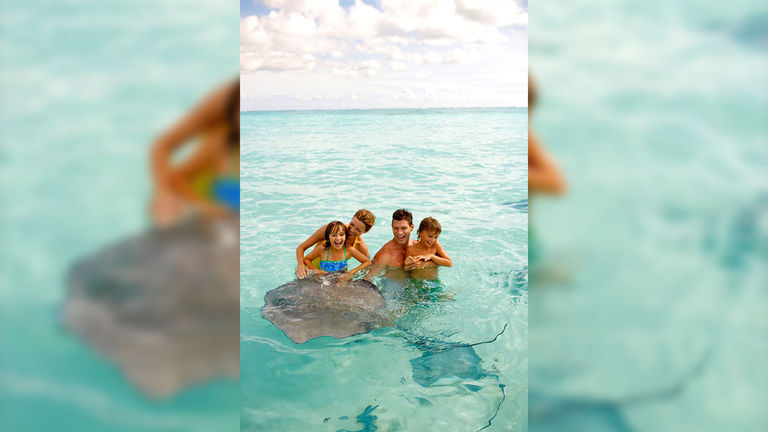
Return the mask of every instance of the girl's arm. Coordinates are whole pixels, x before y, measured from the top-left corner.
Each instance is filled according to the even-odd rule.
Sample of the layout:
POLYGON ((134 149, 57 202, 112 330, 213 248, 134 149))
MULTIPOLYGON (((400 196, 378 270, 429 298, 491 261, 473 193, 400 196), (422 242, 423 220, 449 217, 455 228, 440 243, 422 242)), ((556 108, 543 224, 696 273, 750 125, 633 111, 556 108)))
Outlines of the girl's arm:
POLYGON ((348 271, 346 274, 342 275, 342 279, 346 281, 350 280, 354 274, 363 269, 371 265, 371 260, 366 256, 355 248, 353 246, 346 250, 350 253, 351 256, 361 262, 359 266, 353 269, 348 271))
MULTIPOLYGON (((304 255, 307 249, 324 239, 324 233, 326 226, 325 224, 303 242, 296 248, 296 257, 298 265, 296 271, 297 277, 302 278, 308 274, 308 269, 304 261, 304 255)), ((316 256, 312 258, 313 260, 316 256)))
POLYGON ((156 138, 152 144, 150 152, 150 164, 154 187, 153 214, 165 199, 156 197, 175 197, 192 205, 207 216, 217 216, 229 213, 226 208, 198 194, 190 184, 190 178, 211 164, 218 153, 218 140, 214 139, 204 140, 189 157, 179 164, 172 163, 174 153, 178 148, 190 144, 190 139, 214 128, 219 124, 227 120, 223 115, 232 88, 232 84, 227 84, 211 94, 174 125, 156 138))
POLYGON ((194 206, 205 215, 216 217, 228 214, 229 210, 225 207, 199 194, 192 186, 191 179, 191 175, 187 176, 182 173, 169 174, 167 186, 175 193, 189 203, 194 206))
POLYGON ((528 174, 529 192, 546 193, 559 195, 564 193, 566 188, 564 179, 554 160, 546 152, 535 134, 529 131, 528 148, 528 160, 529 172, 528 174))
POLYGON ((312 264, 312 260, 320 256, 321 252, 325 250, 325 248, 322 244, 320 247, 316 248, 306 256, 303 259, 303 264, 308 268, 320 274, 327 274, 325 270, 315 268, 312 264))
POLYGON ((156 189, 172 188, 171 179, 173 170, 171 166, 172 155, 176 149, 187 143, 189 139, 195 136, 202 131, 207 130, 223 119, 223 114, 232 85, 228 85, 218 89, 205 99, 183 118, 171 128, 163 133, 154 141, 150 155, 150 163, 156 189))

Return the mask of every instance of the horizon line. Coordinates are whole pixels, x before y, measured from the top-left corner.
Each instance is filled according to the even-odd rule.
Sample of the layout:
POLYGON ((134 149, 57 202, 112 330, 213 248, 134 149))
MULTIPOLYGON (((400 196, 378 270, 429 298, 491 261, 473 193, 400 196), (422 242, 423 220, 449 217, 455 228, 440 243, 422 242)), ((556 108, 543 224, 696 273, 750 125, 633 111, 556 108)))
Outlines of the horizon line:
POLYGON ((390 107, 368 108, 307 108, 285 109, 267 109, 245 110, 241 110, 240 113, 261 112, 284 112, 307 111, 369 111, 378 110, 382 111, 387 110, 427 110, 450 109, 506 109, 510 108, 521 109, 528 109, 528 106, 459 106, 448 106, 444 107, 390 107))

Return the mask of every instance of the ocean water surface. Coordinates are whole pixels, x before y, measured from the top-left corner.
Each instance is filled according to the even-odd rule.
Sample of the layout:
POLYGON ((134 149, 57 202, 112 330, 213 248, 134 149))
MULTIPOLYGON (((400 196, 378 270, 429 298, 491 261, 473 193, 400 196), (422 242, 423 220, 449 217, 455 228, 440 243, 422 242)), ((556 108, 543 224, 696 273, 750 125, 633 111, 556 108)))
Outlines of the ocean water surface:
MULTIPOLYGON (((429 430, 454 431, 521 431, 527 429, 527 115, 526 109, 502 108, 494 109, 245 112, 241 114, 242 142, 241 183, 241 431, 406 431, 429 430), (412 210, 416 227, 423 217, 433 216, 442 224, 441 242, 455 263, 453 267, 439 270, 444 294, 415 304, 399 313, 396 325, 344 339, 321 337, 298 345, 260 315, 266 292, 295 278, 295 247, 319 227, 335 219, 347 222, 359 208, 367 208, 377 216, 376 224, 364 237, 373 255, 391 237, 391 215, 398 207, 412 210)), ((378 282, 394 309, 399 299, 396 285, 378 282)))
POLYGON ((530 36, 531 67, 540 87, 541 105, 531 112, 531 124, 561 166, 569 183, 568 193, 556 199, 531 198, 531 250, 540 260, 531 263, 530 340, 530 430, 535 431, 730 431, 768 430, 764 407, 768 388, 768 319, 768 80, 766 5, 752 2, 650 2, 606 6, 604 2, 576 1, 550 8, 532 8, 530 36))
POLYGON ((0 352, 0 431, 205 431, 235 429, 239 423, 239 388, 236 380, 206 381, 168 399, 152 400, 140 393, 114 365, 64 329, 60 313, 66 290, 66 276, 73 262, 148 228, 147 203, 150 193, 148 151, 153 139, 213 88, 237 73, 237 6, 204 5, 194 2, 117 1, 108 3, 67 0, 56 2, 3 1, 0 5, 0 123, 0 352))

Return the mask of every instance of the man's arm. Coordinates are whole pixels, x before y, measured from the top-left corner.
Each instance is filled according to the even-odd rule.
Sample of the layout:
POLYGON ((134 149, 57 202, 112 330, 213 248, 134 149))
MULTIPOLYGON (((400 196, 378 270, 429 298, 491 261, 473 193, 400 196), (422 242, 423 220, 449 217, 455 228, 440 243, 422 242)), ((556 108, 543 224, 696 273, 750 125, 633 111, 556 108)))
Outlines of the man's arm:
POLYGON ((386 246, 380 249, 376 254, 373 259, 373 261, 368 273, 364 279, 370 281, 381 273, 386 267, 389 261, 389 255, 386 250, 386 246))

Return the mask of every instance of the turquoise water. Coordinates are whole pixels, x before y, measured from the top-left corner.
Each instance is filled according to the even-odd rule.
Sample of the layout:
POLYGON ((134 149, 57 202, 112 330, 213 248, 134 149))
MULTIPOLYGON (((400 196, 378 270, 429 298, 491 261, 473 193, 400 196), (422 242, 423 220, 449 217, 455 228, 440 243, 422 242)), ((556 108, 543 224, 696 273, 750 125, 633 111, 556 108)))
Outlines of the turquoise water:
POLYGON ((767 6, 754 2, 671 2, 615 3, 578 1, 559 4, 557 8, 532 8, 530 42, 530 66, 541 88, 541 106, 532 112, 531 124, 563 167, 570 191, 558 200, 531 197, 531 230, 536 233, 538 264, 531 263, 530 338, 530 427, 532 431, 660 431, 766 430, 765 402, 768 398, 768 319, 768 128, 767 6))
POLYGON ((0 431, 126 431, 149 430, 202 431, 236 429, 239 418, 239 386, 235 380, 204 383, 167 400, 151 401, 136 391, 115 367, 65 331, 60 324, 59 309, 64 296, 64 278, 72 262, 112 242, 143 230, 147 226, 146 210, 149 188, 147 161, 150 141, 211 89, 237 73, 237 5, 202 5, 197 2, 114 1, 106 3, 65 0, 56 2, 3 1, 0 5, 0 176, 0 416, 0 431))
MULTIPOLYGON (((483 429, 490 431, 527 430, 527 110, 505 109, 253 112, 242 113, 241 218, 241 355, 242 431, 310 430, 315 431, 365 430, 408 431, 426 430, 463 431, 483 429), (368 208, 378 217, 375 225, 364 237, 373 254, 391 237, 391 213, 402 206, 413 212, 416 225, 423 217, 434 216, 442 225, 441 242, 455 264, 439 271, 445 292, 454 299, 426 301, 408 310, 395 326, 340 340, 325 336, 297 346, 260 314, 266 292, 294 278, 296 246, 321 225, 335 219, 346 221, 360 208, 368 208), (489 341, 506 326, 506 331, 493 342, 465 348, 456 344, 489 341)), ((387 296, 396 301, 392 285, 381 285, 387 296)))

